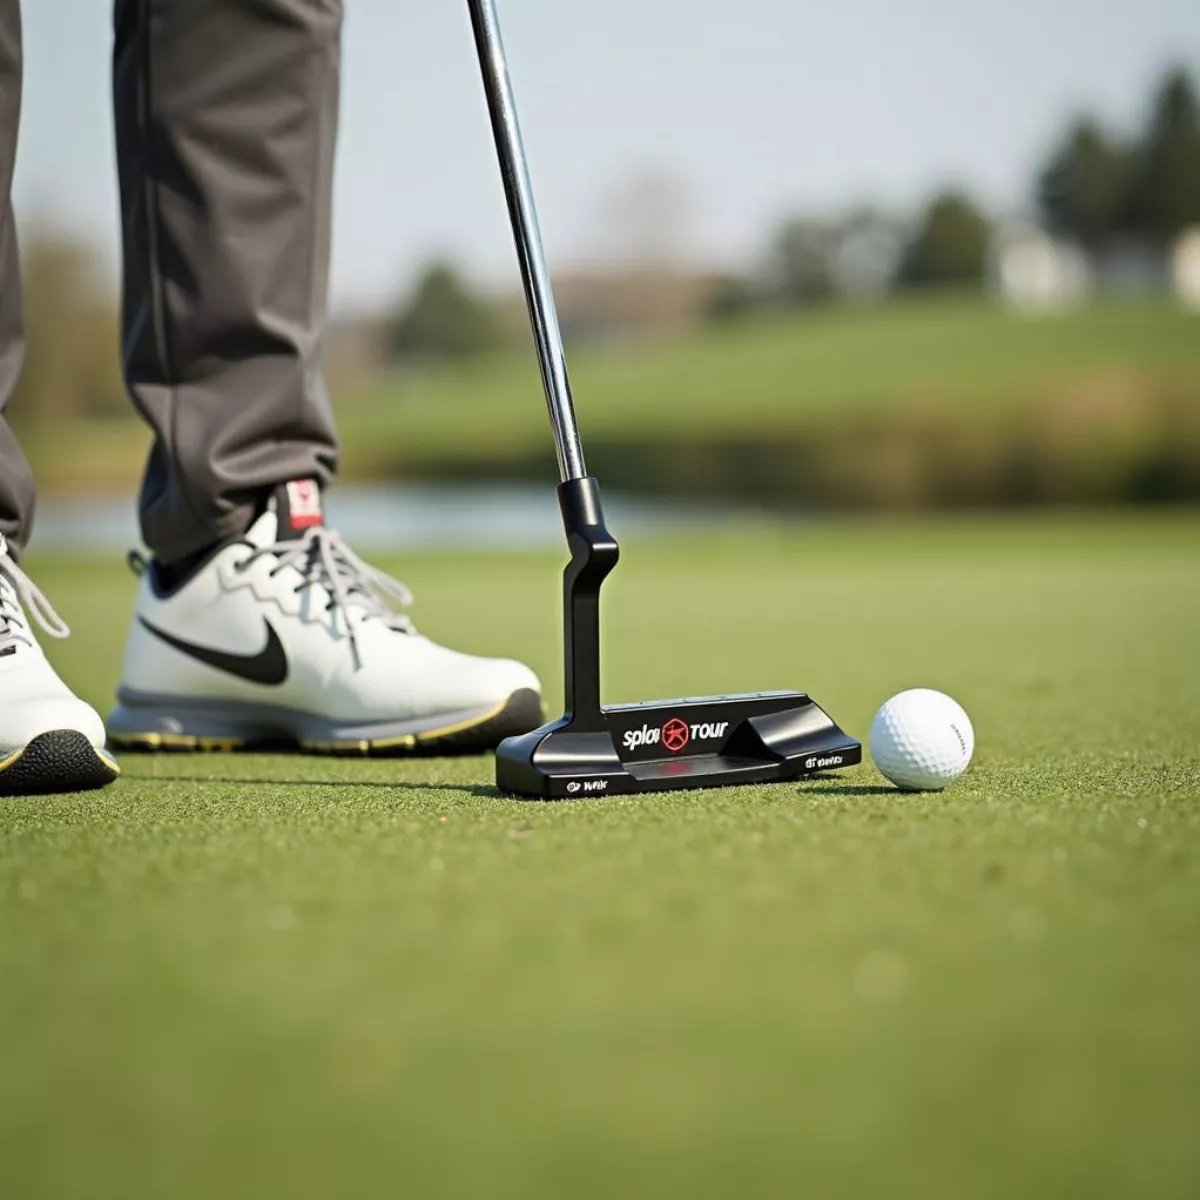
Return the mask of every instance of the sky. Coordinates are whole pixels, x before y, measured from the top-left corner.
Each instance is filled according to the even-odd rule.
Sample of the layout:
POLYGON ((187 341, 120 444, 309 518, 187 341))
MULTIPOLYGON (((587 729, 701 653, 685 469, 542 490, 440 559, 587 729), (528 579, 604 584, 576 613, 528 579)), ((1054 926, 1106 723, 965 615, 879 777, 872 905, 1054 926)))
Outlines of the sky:
MULTIPOLYGON (((584 264, 620 239, 616 197, 651 170, 674 181, 681 194, 679 249, 698 264, 737 268, 761 251, 771 227, 790 212, 828 210, 868 200, 910 212, 939 183, 965 184, 993 209, 1007 211, 1025 204, 1034 167, 1071 114, 1085 108, 1123 131, 1140 123, 1153 82, 1168 64, 1183 63, 1200 76, 1200 4, 1193 0, 664 0, 498 0, 549 253, 556 267, 584 264)), ((464 0, 346 0, 342 118, 336 174, 332 291, 335 311, 348 313, 389 301, 403 292, 422 263, 434 256, 451 256, 489 287, 516 286, 516 270, 464 0)), ((90 237, 115 265, 118 227, 109 102, 109 5, 103 0, 24 0, 26 90, 14 196, 21 225, 50 220, 90 237)))

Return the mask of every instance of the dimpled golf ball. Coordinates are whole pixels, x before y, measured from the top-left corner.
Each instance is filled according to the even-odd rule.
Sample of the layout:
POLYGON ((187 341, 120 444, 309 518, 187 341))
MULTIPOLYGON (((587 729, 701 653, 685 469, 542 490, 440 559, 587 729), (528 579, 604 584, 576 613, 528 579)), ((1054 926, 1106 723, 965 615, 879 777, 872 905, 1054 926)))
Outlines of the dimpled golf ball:
POLYGON ((879 771, 900 789, 912 791, 941 790, 963 773, 969 764, 974 750, 974 731, 971 721, 962 707, 948 695, 931 689, 911 689, 893 696, 879 710, 870 728, 869 743, 872 756, 879 771))

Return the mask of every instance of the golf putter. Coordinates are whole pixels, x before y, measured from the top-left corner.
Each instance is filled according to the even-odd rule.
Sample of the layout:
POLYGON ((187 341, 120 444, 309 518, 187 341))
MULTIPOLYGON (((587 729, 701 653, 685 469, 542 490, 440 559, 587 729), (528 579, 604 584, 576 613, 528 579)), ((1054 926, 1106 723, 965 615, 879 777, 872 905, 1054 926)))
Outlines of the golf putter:
POLYGON ((547 800, 783 781, 860 763, 863 750, 807 695, 797 692, 767 692, 601 706, 599 604, 601 585, 619 560, 618 544, 605 525, 597 480, 588 476, 576 421, 563 344, 494 0, 468 0, 469 8, 557 454, 561 482, 557 493, 571 557, 564 576, 565 715, 535 731, 503 741, 497 752, 497 787, 509 793, 547 800))

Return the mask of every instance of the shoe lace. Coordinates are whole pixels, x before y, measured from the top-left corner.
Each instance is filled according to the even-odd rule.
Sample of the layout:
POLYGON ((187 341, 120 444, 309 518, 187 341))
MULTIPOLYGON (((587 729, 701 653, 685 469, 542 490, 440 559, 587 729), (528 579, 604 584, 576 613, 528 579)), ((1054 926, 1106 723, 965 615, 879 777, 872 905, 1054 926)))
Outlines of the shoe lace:
POLYGON ((300 539, 280 541, 257 548, 239 564, 239 570, 245 570, 260 557, 271 555, 277 558, 272 575, 292 566, 304 576, 296 588, 297 592, 318 585, 324 586, 331 597, 327 608, 343 612, 349 640, 356 655, 358 651, 354 622, 349 620, 350 610, 360 610, 363 621, 374 619, 399 632, 415 633, 415 626, 407 615, 396 611, 395 604, 405 608, 413 602, 412 593, 403 583, 366 563, 347 546, 339 532, 316 525, 300 539))
POLYGON ((0 647, 21 640, 32 647, 34 643, 23 616, 23 610, 31 613, 39 626, 50 636, 59 639, 69 637, 70 630, 45 596, 24 573, 10 554, 5 538, 0 534, 0 647))

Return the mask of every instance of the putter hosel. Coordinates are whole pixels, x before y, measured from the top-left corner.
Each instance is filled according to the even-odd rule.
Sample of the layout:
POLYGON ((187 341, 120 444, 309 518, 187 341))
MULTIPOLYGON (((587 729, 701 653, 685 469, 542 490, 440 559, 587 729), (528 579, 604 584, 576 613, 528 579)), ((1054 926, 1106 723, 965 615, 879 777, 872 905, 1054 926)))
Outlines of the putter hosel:
POLYGON ((602 583, 619 561, 619 546, 605 526, 597 481, 592 477, 563 482, 558 489, 559 502, 571 557, 564 574, 564 689, 566 718, 573 728, 582 731, 599 731, 605 728, 600 696, 599 596, 602 583))

